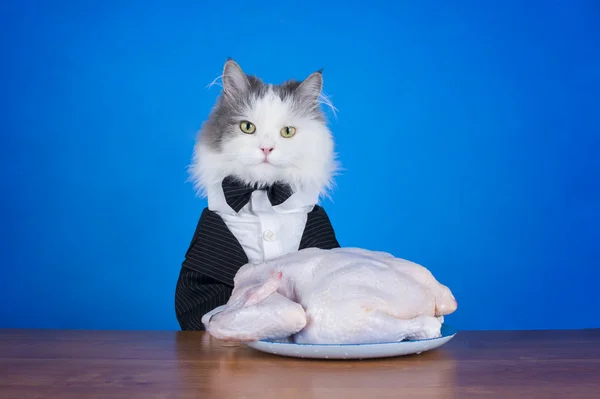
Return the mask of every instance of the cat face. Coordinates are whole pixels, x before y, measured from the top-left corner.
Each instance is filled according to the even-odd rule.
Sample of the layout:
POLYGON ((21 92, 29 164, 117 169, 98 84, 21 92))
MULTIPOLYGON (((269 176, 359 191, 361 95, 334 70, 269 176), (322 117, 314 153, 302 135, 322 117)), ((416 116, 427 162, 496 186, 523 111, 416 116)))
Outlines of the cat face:
POLYGON ((225 176, 233 175, 247 183, 265 185, 278 181, 288 182, 296 191, 316 191, 320 193, 330 186, 332 176, 336 169, 335 155, 333 149, 333 140, 320 105, 322 85, 322 73, 315 72, 301 82, 291 80, 279 85, 266 84, 256 77, 246 75, 235 61, 229 60, 225 65, 222 78, 223 90, 207 121, 203 124, 194 152, 194 162, 191 171, 197 186, 202 189, 220 183, 225 176))

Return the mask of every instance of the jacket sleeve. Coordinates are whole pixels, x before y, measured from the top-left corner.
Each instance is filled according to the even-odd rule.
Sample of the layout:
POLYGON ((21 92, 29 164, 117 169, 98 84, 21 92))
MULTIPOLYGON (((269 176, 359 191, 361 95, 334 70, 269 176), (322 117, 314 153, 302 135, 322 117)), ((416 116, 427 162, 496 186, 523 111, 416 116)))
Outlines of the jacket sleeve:
POLYGON ((205 330, 204 326, 201 321, 203 315, 217 307, 225 304, 231 295, 232 289, 228 286, 206 276, 199 272, 187 267, 184 261, 177 283, 175 299, 176 316, 182 330, 205 330))
POLYGON ((328 216, 324 208, 318 205, 317 204, 308 215, 306 225, 299 246, 299 250, 309 248, 331 249, 340 247, 335 232, 328 216))
POLYGON ((222 305, 226 304, 231 295, 233 287, 233 279, 238 269, 247 262, 247 258, 240 244, 227 227, 222 219, 215 213, 205 209, 202 213, 181 267, 175 290, 175 311, 177 319, 182 330, 205 330, 204 326, 201 320, 206 313, 222 305))

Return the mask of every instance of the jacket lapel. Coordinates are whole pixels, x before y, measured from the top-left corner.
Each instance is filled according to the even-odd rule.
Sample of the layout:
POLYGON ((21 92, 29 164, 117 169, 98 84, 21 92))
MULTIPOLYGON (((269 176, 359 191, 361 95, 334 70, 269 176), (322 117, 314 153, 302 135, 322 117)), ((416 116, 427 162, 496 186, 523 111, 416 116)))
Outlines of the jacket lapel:
POLYGON ((203 212, 197 226, 193 241, 186 255, 186 261, 189 267, 205 275, 233 288, 233 280, 239 268, 248 262, 248 258, 239 242, 231 232, 221 217, 214 212, 206 208, 203 212))
POLYGON ((314 247, 324 249, 330 249, 340 247, 335 234, 333 227, 327 214, 322 206, 315 205, 312 211, 308 213, 306 225, 299 246, 299 250, 314 247))

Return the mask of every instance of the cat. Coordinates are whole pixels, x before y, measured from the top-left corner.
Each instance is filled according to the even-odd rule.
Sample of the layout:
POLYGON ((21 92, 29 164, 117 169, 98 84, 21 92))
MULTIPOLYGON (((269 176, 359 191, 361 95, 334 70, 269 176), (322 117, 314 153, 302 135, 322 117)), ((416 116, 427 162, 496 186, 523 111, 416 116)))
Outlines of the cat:
POLYGON ((205 193, 214 184, 218 185, 225 176, 233 174, 249 184, 271 184, 280 179, 289 183, 295 191, 315 191, 322 195, 331 188, 333 176, 338 169, 332 136, 319 102, 322 92, 323 79, 321 71, 314 72, 302 82, 290 80, 279 85, 266 84, 254 76, 245 74, 235 61, 229 59, 225 64, 222 77, 223 90, 207 121, 203 124, 195 148, 191 174, 198 190, 205 193), (288 127, 295 129, 282 136, 281 130, 288 127), (245 135, 240 125, 243 121, 248 124, 245 135), (273 149, 268 155, 268 163, 264 162, 266 149, 273 149))
POLYGON ((234 60, 228 59, 223 67, 221 92, 211 112, 199 131, 190 168, 190 176, 198 193, 208 199, 208 205, 201 215, 181 268, 175 295, 177 317, 182 330, 203 330, 202 316, 225 304, 230 297, 236 272, 246 263, 259 263, 309 247, 328 249, 339 247, 335 232, 325 211, 318 203, 320 198, 329 194, 339 166, 334 149, 334 141, 321 105, 330 103, 322 94, 323 80, 322 71, 315 71, 302 81, 289 80, 280 84, 267 84, 254 75, 247 75, 234 60))

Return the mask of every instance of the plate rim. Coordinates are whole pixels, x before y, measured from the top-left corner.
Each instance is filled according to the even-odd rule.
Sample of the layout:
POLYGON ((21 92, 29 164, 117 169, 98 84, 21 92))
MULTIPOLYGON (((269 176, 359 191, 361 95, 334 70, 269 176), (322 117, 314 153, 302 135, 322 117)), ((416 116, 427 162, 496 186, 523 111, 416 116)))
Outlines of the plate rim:
POLYGON ((459 331, 451 325, 444 323, 441 330, 442 334, 440 337, 420 339, 418 340, 406 340, 394 342, 368 343, 346 344, 319 344, 303 343, 285 342, 281 342, 266 340, 259 340, 248 342, 247 345, 254 344, 284 345, 298 347, 298 346, 329 347, 369 346, 398 345, 416 343, 434 341, 446 338, 453 338, 459 331), (443 333, 445 329, 446 333, 443 333))

